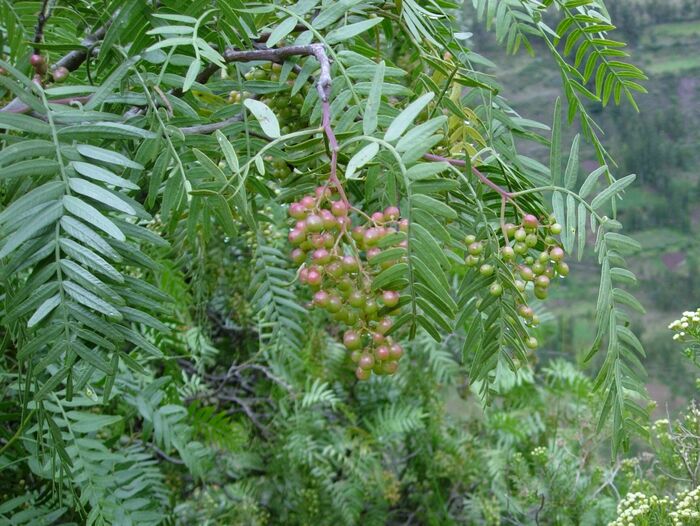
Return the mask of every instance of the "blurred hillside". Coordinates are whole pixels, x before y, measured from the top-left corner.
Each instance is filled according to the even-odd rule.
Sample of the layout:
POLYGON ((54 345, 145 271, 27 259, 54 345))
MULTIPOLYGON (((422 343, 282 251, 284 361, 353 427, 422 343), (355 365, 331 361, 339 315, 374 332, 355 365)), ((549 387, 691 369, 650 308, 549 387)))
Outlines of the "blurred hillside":
MULTIPOLYGON (((589 109, 605 132, 604 143, 617 162, 616 176, 637 173, 639 182, 626 194, 620 209, 620 217, 628 233, 643 245, 641 253, 628 255, 628 261, 640 279, 637 292, 648 312, 633 323, 646 348, 650 392, 659 405, 657 413, 671 411, 694 392, 695 379, 672 341, 667 325, 683 311, 700 306, 700 85, 700 2, 696 0, 616 0, 608 3, 613 22, 617 24, 616 38, 627 41, 633 62, 644 69, 650 79, 644 84, 650 93, 638 97, 640 114, 624 101, 620 107, 609 106, 603 110, 591 102, 589 109)), ((465 23, 473 34, 471 43, 476 51, 497 59, 496 79, 509 88, 504 93, 523 117, 550 124, 552 101, 561 94, 561 83, 546 49, 536 47, 537 57, 531 58, 523 49, 514 56, 505 56, 490 33, 474 20, 474 13, 468 5, 465 14, 465 23)), ((597 267, 592 259, 575 265, 570 278, 553 293, 560 308, 551 307, 557 316, 556 323, 549 323, 547 344, 541 356, 544 360, 561 355, 581 360, 591 342, 597 283, 597 267)), ((582 177, 597 166, 592 148, 582 150, 582 177)), ((546 163, 545 152, 532 143, 522 144, 523 152, 546 163)), ((576 122, 568 139, 580 130, 576 122)))

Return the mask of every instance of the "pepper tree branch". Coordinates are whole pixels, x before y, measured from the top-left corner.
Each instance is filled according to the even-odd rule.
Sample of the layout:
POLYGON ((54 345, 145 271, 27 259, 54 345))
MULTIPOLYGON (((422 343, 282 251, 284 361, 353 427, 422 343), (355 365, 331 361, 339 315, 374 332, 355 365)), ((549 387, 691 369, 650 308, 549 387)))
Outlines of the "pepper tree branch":
POLYGON ((41 43, 43 39, 44 29, 45 24, 48 17, 48 8, 49 0, 44 0, 40 11, 37 18, 37 23, 35 28, 34 45, 35 43, 34 52, 36 54, 40 54, 40 49, 35 45, 41 43))
MULTIPOLYGON (((503 188, 492 181, 477 169, 476 167, 472 166, 472 173, 484 184, 500 195, 502 199, 509 201, 513 201, 514 198, 512 193, 503 188)), ((428 153, 423 156, 424 159, 436 162, 446 162, 454 166, 464 167, 468 164, 464 160, 448 158, 428 153)))

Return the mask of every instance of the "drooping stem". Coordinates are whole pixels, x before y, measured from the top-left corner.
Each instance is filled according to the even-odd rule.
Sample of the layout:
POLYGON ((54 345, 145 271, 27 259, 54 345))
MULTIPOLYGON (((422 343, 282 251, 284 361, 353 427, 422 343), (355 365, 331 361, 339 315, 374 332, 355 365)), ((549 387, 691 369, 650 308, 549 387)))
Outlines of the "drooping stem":
MULTIPOLYGON (((514 202, 514 197, 512 193, 493 182, 475 167, 471 167, 472 172, 482 183, 490 188, 500 195, 503 200, 514 202)), ((424 159, 436 162, 446 162, 454 166, 464 167, 468 165, 465 160, 449 158, 429 153, 423 156, 424 159)))

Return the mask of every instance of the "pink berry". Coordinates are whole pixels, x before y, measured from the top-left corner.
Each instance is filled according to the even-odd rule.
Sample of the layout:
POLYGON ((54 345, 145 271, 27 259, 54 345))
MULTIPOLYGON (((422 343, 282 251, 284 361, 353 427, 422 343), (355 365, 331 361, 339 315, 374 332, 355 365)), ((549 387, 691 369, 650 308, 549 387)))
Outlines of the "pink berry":
POLYGON ((523 217, 522 223, 524 227, 529 228, 536 228, 539 226, 539 222, 536 216, 535 216, 531 214, 525 214, 523 217))
POLYGON ((393 307, 397 305, 399 301, 400 297, 399 293, 395 291, 387 290, 382 292, 382 299, 384 303, 387 307, 393 307))
POLYGON ((390 355, 393 360, 398 360, 403 354, 403 348, 398 344, 395 343, 390 346, 390 355))
POLYGON ((391 207, 387 207, 384 211, 384 217, 386 221, 397 221, 400 215, 400 211, 399 208, 394 206, 389 206, 391 207))
POLYGON ((388 347, 384 345, 382 345, 375 350, 375 354, 378 360, 383 361, 387 361, 390 357, 390 351, 388 347))
POLYGON ((300 203, 303 207, 307 209, 311 209, 315 206, 316 200, 311 196, 306 196, 301 199, 300 203))
POLYGON ((348 208, 344 201, 334 201, 331 206, 331 211, 333 215, 339 217, 346 216, 348 212, 348 208))

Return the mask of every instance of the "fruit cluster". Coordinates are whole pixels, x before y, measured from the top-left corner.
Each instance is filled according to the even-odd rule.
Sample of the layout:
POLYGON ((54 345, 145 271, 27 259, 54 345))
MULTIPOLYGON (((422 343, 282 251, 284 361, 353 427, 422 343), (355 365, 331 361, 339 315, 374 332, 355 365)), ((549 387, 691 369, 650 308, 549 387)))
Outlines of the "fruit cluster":
MULTIPOLYGON (((34 69, 37 76, 41 77, 47 73, 47 62, 44 56, 38 53, 35 53, 30 56, 30 64, 34 69)), ((60 83, 66 80, 70 73, 70 72, 65 66, 54 67, 51 73, 54 82, 60 83)))
MULTIPOLYGON (((565 253, 555 236, 561 233, 562 227, 550 216, 543 225, 533 214, 525 214, 520 225, 509 223, 503 225, 503 240, 496 256, 511 269, 516 278, 514 282, 516 289, 523 294, 527 289, 528 283, 532 283, 535 297, 542 300, 547 297, 550 284, 556 276, 563 277, 569 275, 569 265, 564 261, 565 253)), ((468 267, 478 267, 479 273, 486 278, 495 274, 495 266, 484 261, 485 244, 472 235, 468 235, 465 240, 467 245, 467 255, 464 261, 468 267)), ((528 323, 534 326, 540 323, 533 309, 524 302, 518 302, 517 313, 528 323)), ((497 279, 490 285, 489 292, 498 298, 505 291, 497 279)), ((536 339, 532 337, 525 342, 527 346, 534 349, 537 345, 536 339)))
POLYGON ((366 224, 353 227, 348 203, 337 196, 327 187, 318 187, 313 195, 304 196, 301 200, 290 204, 288 213, 297 222, 287 236, 294 248, 291 253, 292 262, 300 266, 299 280, 313 291, 312 305, 326 311, 333 319, 346 325, 343 341, 356 368, 355 373, 358 379, 366 380, 374 373, 380 375, 390 375, 396 372, 399 358, 403 355, 403 348, 387 334, 393 326, 392 316, 398 311, 401 296, 397 290, 378 290, 372 286, 374 277, 380 272, 404 259, 403 250, 406 246, 405 235, 408 225, 407 220, 400 220, 398 207, 389 207, 366 218, 366 224))

